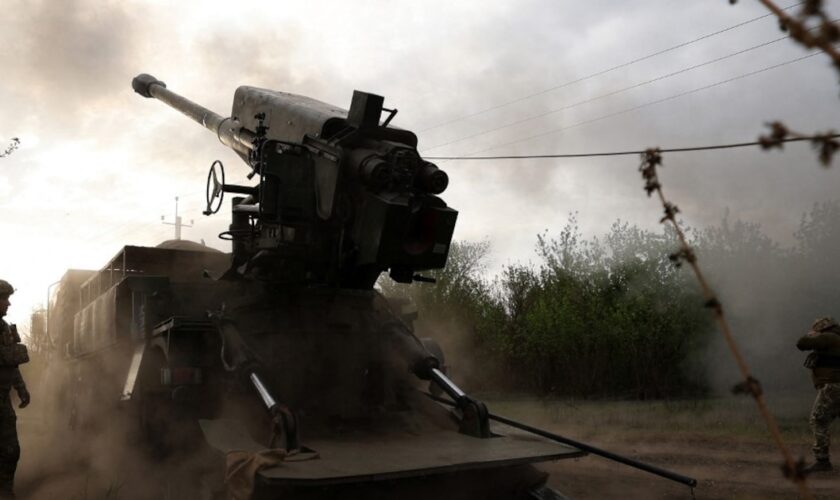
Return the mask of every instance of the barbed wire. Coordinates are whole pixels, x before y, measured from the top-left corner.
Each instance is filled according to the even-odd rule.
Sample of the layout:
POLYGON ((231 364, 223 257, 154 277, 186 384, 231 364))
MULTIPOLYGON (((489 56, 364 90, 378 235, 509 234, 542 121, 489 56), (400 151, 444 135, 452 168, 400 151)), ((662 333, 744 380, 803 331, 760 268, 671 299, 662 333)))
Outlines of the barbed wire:
POLYGON ((732 389, 734 394, 748 394, 753 397, 776 445, 784 456, 783 472, 785 476, 796 484, 803 499, 813 498, 807 485, 803 459, 795 461, 784 442, 778 424, 769 409, 763 394, 762 386, 757 379, 752 376, 750 369, 735 340, 728 322, 723 311, 723 306, 713 291, 698 264, 696 253, 689 244, 682 228, 675 217, 680 212, 678 207, 666 199, 657 172, 657 167, 662 166, 662 152, 657 148, 646 149, 642 156, 642 161, 639 170, 645 183, 644 188, 649 197, 656 193, 663 207, 664 215, 659 222, 670 224, 675 231, 679 244, 679 249, 668 257, 679 268, 684 262, 690 266, 701 288, 706 307, 712 310, 719 328, 740 370, 743 380, 732 389))
POLYGON ((0 154, 0 158, 6 157, 16 150, 20 146, 20 141, 17 137, 13 137, 10 142, 7 148, 0 154))

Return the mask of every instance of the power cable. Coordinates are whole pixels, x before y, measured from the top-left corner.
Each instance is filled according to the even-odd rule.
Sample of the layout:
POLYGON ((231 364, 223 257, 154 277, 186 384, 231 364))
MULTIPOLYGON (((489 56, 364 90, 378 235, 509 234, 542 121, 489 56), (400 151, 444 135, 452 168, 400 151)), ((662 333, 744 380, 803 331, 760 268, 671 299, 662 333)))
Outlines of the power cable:
MULTIPOLYGON (((648 102, 618 111, 565 126, 553 129, 537 134, 520 138, 504 143, 468 153, 464 155, 457 157, 459 159, 484 152, 557 133, 561 131, 570 129, 611 118, 638 110, 716 87, 751 76, 791 64, 819 55, 822 52, 816 51, 804 56, 792 59, 733 77, 666 97, 648 102)), ((443 159, 443 157, 430 157, 430 159, 436 158, 443 159)))
MULTIPOLYGON (((453 119, 422 129, 418 132, 425 132, 471 118, 520 102, 594 78, 611 72, 690 45, 727 32, 733 30, 774 15, 773 13, 768 13, 728 27, 670 47, 637 58, 590 74, 531 94, 508 101, 453 119)), ((799 2, 781 10, 788 10, 804 4, 799 2)))
POLYGON ((663 80, 706 66, 770 45, 789 38, 787 35, 769 41, 697 64, 669 73, 613 91, 567 105, 535 115, 521 119, 496 127, 483 130, 470 135, 432 146, 423 151, 429 151, 504 129, 576 107, 610 97, 663 80))
MULTIPOLYGON (((643 154, 648 150, 584 153, 564 154, 529 155, 489 156, 476 157, 478 156, 424 157, 431 160, 503 160, 536 159, 582 158, 639 155, 643 154)), ((675 148, 660 148, 659 152, 664 153, 695 152, 750 147, 763 145, 762 141, 746 142, 675 148)), ((782 139, 778 141, 782 143, 808 141, 819 139, 833 139, 840 138, 840 134, 831 134, 820 136, 807 136, 782 139)))

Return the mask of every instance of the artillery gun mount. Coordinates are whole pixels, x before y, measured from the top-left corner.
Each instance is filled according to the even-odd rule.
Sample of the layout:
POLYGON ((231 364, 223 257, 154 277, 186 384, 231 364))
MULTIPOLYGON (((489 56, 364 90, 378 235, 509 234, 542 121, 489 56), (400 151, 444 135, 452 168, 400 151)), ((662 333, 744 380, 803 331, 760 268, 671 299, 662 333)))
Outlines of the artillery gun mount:
POLYGON ((163 456, 202 448, 212 450, 222 464, 224 456, 265 457, 281 449, 277 462, 249 471, 237 498, 563 498, 545 485, 546 475, 531 464, 584 455, 581 449, 556 443, 559 439, 526 436, 509 426, 491 425, 492 414, 447 377, 440 349, 431 339, 418 339, 409 320, 373 288, 383 271, 398 282, 427 281, 419 272, 444 267, 458 214, 438 196, 448 187, 447 174, 418 155, 414 133, 389 126, 396 109, 382 122, 383 97, 355 91, 348 111, 302 96, 249 87, 236 89, 231 117, 220 116, 168 90, 161 81, 143 73, 131 82, 136 93, 165 102, 210 130, 245 161, 253 185, 228 184, 220 161, 207 174, 207 216, 220 210, 226 192, 230 194, 231 225, 220 237, 232 241, 230 254, 187 242, 168 242, 155 248, 126 246, 100 271, 68 271, 59 284, 49 320, 50 336, 61 349, 60 369, 73 375, 60 403, 71 427, 80 429, 117 414, 133 422, 148 452, 163 456), (430 387, 447 399, 427 395, 430 387))

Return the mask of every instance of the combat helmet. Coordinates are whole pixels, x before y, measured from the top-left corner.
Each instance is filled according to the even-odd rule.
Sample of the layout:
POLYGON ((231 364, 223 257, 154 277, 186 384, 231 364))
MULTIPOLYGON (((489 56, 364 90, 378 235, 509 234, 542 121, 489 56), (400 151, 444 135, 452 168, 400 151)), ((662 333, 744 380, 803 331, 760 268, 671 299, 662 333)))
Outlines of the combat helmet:
POLYGON ((4 280, 0 279, 0 296, 6 296, 11 295, 13 294, 15 290, 13 286, 8 282, 4 280))
POLYGON ((821 332, 829 330, 834 330, 840 327, 833 317, 823 317, 815 320, 812 325, 811 330, 815 332, 821 332))

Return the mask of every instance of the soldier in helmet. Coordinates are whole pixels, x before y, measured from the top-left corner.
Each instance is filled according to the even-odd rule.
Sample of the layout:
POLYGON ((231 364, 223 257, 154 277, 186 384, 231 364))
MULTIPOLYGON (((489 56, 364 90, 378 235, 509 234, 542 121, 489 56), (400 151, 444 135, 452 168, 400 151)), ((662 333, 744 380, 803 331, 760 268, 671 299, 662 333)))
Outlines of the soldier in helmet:
POLYGON ((806 359, 805 366, 812 370, 812 378, 817 394, 810 418, 810 422, 815 439, 813 449, 816 462, 807 468, 807 472, 833 471, 829 453, 830 437, 829 428, 834 419, 840 416, 840 326, 833 318, 825 317, 816 320, 808 333, 797 341, 797 349, 813 351, 806 359))
POLYGON ((14 498, 13 487, 14 476, 20 452, 16 428, 16 416, 11 402, 10 391, 13 386, 17 392, 20 400, 20 408, 26 407, 30 401, 30 396, 17 365, 28 362, 28 354, 25 346, 21 343, 15 326, 7 324, 3 319, 10 305, 9 297, 14 293, 14 288, 6 281, 0 279, 0 498, 14 498))

